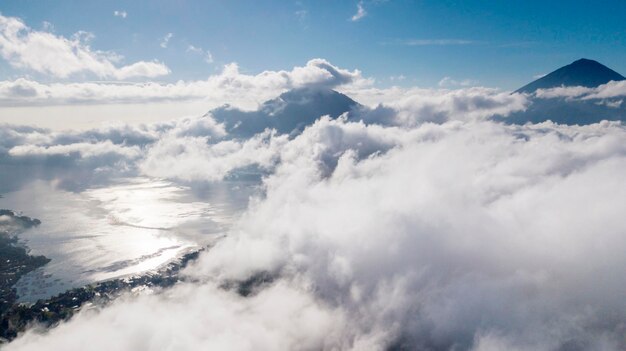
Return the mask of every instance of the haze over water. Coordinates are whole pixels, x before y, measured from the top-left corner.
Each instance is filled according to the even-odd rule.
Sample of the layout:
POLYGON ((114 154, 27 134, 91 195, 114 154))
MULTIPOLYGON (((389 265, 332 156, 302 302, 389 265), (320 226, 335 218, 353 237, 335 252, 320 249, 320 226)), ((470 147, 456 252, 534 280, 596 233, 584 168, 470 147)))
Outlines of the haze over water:
POLYGON ((43 255, 51 259, 50 263, 22 278, 16 285, 20 300, 31 302, 54 295, 74 287, 80 287, 89 283, 151 271, 177 257, 190 249, 207 245, 225 233, 232 221, 245 207, 245 202, 227 194, 232 184, 219 184, 220 193, 208 198, 200 199, 192 194, 187 187, 161 180, 145 178, 119 179, 109 187, 90 189, 77 193, 61 190, 44 181, 35 181, 16 191, 5 194, 0 199, 0 207, 12 208, 42 220, 41 225, 24 233, 20 238, 36 255, 43 255))

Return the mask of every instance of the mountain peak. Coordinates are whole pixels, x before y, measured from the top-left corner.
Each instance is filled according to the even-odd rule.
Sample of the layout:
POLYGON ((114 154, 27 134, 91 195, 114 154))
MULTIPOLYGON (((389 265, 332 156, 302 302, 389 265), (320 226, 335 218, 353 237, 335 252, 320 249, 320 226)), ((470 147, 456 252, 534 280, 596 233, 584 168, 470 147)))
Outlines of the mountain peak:
POLYGON ((229 134, 239 137, 249 137, 268 128, 276 129, 280 133, 299 133, 307 126, 312 124, 320 117, 326 115, 335 118, 360 106, 357 102, 343 94, 326 87, 300 87, 285 92, 275 98, 265 102, 255 111, 244 111, 227 107, 218 108, 209 112, 219 122, 224 124, 229 134))
POLYGON ((546 89, 564 86, 571 86, 596 87, 600 85, 605 84, 611 81, 617 81, 626 80, 626 78, 613 70, 594 60, 582 58, 566 66, 560 68, 540 78, 521 88, 516 91, 518 93, 532 93, 539 89, 546 89))
POLYGON ((582 58, 573 62, 572 65, 581 64, 591 64, 602 65, 597 61, 593 60, 584 58, 582 58))

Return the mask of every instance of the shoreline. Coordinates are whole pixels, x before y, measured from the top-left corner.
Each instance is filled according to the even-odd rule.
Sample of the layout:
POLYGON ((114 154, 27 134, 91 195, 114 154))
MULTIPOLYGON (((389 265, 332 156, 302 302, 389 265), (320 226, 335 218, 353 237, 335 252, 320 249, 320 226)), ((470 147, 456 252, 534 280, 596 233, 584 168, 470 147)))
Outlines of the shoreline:
POLYGON ((165 264, 159 269, 133 275, 102 281, 71 289, 45 300, 39 300, 31 304, 22 303, 11 306, 0 318, 0 345, 7 343, 14 339, 28 327, 34 323, 49 328, 69 319, 76 313, 89 304, 100 306, 104 306, 125 293, 132 292, 137 288, 167 288, 183 280, 180 273, 189 263, 195 261, 201 253, 209 247, 200 247, 185 254, 165 264))

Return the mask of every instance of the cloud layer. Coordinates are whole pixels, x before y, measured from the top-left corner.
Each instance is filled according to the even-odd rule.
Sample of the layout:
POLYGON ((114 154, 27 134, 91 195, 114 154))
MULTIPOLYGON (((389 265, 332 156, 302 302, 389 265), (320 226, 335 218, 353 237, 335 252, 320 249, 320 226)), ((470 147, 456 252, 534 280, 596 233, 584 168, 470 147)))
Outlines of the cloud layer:
MULTIPOLYGON (((333 88, 344 85, 364 86, 370 84, 371 80, 364 78, 358 70, 351 71, 337 67, 323 59, 311 59, 303 66, 297 66, 290 70, 266 71, 253 75, 241 73, 236 63, 226 64, 220 73, 200 81, 182 81, 166 84, 154 82, 125 84, 101 82, 55 83, 46 84, 24 78, 0 82, 0 99, 3 103, 18 106, 93 103, 118 103, 203 100, 220 105, 226 103, 253 109, 258 103, 274 97, 288 89, 304 87, 333 88)), ((119 72, 132 71, 149 71, 150 63, 141 62, 120 68, 119 72)))
POLYGON ((611 81, 611 82, 601 85, 595 88, 590 88, 578 86, 576 87, 561 87, 549 89, 540 89, 535 94, 536 97, 544 99, 557 98, 565 98, 572 99, 577 98, 583 100, 621 98, 626 97, 626 81, 611 81))
POLYGON ((623 349, 626 314, 622 297, 626 289, 621 273, 626 264, 623 215, 626 184, 621 176, 626 170, 626 127, 615 121, 580 127, 549 123, 508 126, 480 118, 496 110, 521 108, 524 97, 474 89, 414 94, 365 113, 367 123, 322 118, 293 139, 267 131, 247 140, 230 140, 222 128, 207 117, 139 127, 120 126, 78 133, 52 133, 37 129, 4 128, 4 147, 10 159, 69 157, 89 168, 124 162, 131 173, 197 181, 218 181, 232 170, 254 164, 264 169, 263 196, 252 200, 247 211, 222 239, 186 272, 190 281, 170 289, 122 299, 99 311, 89 310, 44 334, 33 329, 8 346, 6 350, 53 349, 178 349, 218 348, 231 350, 312 349, 380 350, 394 348, 445 350, 534 350, 623 349), (249 282, 251 294, 243 297, 235 287, 241 282, 249 282))

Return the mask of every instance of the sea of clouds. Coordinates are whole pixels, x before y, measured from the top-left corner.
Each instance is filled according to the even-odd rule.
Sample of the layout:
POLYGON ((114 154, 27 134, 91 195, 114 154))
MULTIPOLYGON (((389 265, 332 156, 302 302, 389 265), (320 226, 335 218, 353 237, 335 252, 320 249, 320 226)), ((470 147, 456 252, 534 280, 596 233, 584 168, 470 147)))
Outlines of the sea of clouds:
MULTIPOLYGON (((248 139, 232 139, 210 115, 142 125, 112 125, 84 131, 59 131, 10 125, 0 126, 0 176, 4 193, 36 179, 50 180, 63 189, 79 192, 92 187, 104 188, 115 178, 140 176, 164 178, 183 183, 219 182, 242 169, 254 168, 261 176, 262 193, 250 199, 248 208, 221 240, 185 271, 186 283, 149 294, 122 297, 107 307, 82 311, 70 320, 46 331, 35 326, 7 346, 5 350, 181 350, 190 349, 255 350, 567 350, 623 350, 626 346, 626 281, 624 277, 626 238, 626 127, 620 122, 603 122, 582 127, 550 123, 510 125, 488 119, 526 108, 527 96, 483 88, 440 90, 391 88, 381 89, 352 83, 361 80, 359 71, 341 70, 323 60, 312 60, 304 67, 252 76, 238 89, 238 79, 223 80, 235 90, 265 89, 267 77, 284 79, 277 90, 305 86, 338 88, 358 101, 379 101, 360 110, 360 119, 322 117, 296 137, 267 130, 248 139), (249 288, 244 295, 239 288, 243 282, 249 288)), ((7 85, 0 93, 12 91, 7 85)))

